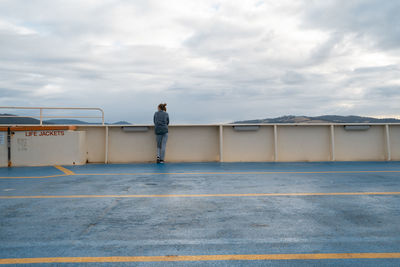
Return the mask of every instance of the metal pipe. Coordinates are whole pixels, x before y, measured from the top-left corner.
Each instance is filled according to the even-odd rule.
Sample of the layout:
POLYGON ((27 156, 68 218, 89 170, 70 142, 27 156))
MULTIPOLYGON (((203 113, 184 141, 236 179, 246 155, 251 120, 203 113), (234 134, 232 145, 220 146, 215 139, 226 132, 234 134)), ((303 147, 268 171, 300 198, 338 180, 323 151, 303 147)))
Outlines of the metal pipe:
POLYGON ((390 142, 391 144, 390 139, 390 133, 389 126, 387 123, 385 126, 385 138, 386 144, 387 160, 390 161, 391 159, 391 151, 390 142))
POLYGON ((102 125, 106 124, 105 123, 104 118, 104 111, 103 110, 99 108, 98 110, 102 113, 102 125))
POLYGON ((34 118, 39 118, 40 120, 40 125, 43 125, 43 118, 101 118, 102 124, 103 125, 105 125, 104 114, 104 110, 100 108, 84 107, 26 107, 4 106, 0 106, 0 109, 13 109, 34 110, 39 110, 40 112, 40 116, 16 116, 4 115, 0 115, 0 117, 13 117, 34 118), (96 110, 101 112, 101 116, 43 116, 43 110, 96 110))
POLYGON ((223 162, 224 161, 223 154, 223 125, 219 125, 219 150, 220 162, 223 162))
POLYGON ((75 110, 97 110, 102 111, 102 109, 97 107, 24 107, 6 106, 0 106, 1 109, 42 109, 58 109, 75 110))
POLYGON ((331 149, 331 161, 335 161, 335 144, 334 129, 334 125, 331 125, 330 128, 330 138, 331 143, 330 141, 331 145, 330 143, 331 149))
POLYGON ((27 118, 103 118, 100 116, 28 116, 20 115, 16 116, 12 115, 0 115, 0 117, 11 118, 16 118, 20 117, 27 118))
POLYGON ((42 118, 101 118, 103 117, 97 116, 42 116, 42 118))
POLYGON ((109 131, 108 126, 105 126, 105 164, 109 163, 108 162, 108 152, 109 148, 108 150, 109 142, 109 131))
POLYGON ((278 161, 278 140, 277 125, 275 125, 277 124, 273 125, 274 129, 274 160, 277 161, 278 161))
POLYGON ((7 129, 7 140, 8 156, 8 167, 11 167, 12 166, 11 155, 11 130, 9 126, 7 129))

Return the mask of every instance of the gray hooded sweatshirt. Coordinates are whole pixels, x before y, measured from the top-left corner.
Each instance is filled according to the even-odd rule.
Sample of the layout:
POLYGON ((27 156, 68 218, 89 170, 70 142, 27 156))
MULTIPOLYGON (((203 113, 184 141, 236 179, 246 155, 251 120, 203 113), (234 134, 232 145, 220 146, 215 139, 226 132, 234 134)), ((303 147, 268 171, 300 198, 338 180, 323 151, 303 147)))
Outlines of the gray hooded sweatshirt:
POLYGON ((153 122, 154 120, 155 130, 155 134, 158 135, 162 135, 166 133, 168 133, 169 117, 168 113, 164 111, 157 111, 154 115, 153 122))

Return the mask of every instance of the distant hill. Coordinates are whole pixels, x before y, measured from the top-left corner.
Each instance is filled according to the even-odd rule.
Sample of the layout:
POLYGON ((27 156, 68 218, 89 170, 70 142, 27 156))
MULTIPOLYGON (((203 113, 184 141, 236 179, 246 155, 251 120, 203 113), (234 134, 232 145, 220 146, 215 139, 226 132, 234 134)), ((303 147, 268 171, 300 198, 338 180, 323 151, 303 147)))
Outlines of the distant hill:
POLYGON ((40 121, 34 118, 30 118, 18 117, 12 114, 0 114, 2 116, 12 116, 10 117, 0 117, 0 124, 39 124, 40 122, 40 121))
POLYGON ((237 121, 233 123, 237 124, 241 124, 272 123, 400 123, 400 119, 390 118, 386 118, 380 119, 369 117, 354 116, 354 115, 349 116, 327 115, 311 117, 307 116, 299 116, 289 115, 275 118, 271 118, 251 120, 237 121))
MULTIPOLYGON (((29 118, 19 117, 15 115, 11 114, 0 114, 2 116, 11 116, 9 117, 0 117, 0 124, 11 124, 9 125, 18 124, 40 124, 40 120, 33 118, 29 118)), ((49 120, 45 120, 44 119, 43 124, 50 125, 58 124, 71 125, 97 125, 102 123, 92 123, 84 121, 73 119, 51 119, 49 120)), ((130 124, 129 122, 123 121, 120 121, 116 122, 111 124, 130 124)), ((107 123, 105 124, 109 124, 111 123, 107 123)))
MULTIPOLYGON (((43 121, 47 124, 60 124, 71 125, 88 124, 93 125, 100 124, 102 123, 92 123, 74 119, 51 119, 53 120, 49 120, 43 121)), ((104 123, 109 125, 111 124, 113 125, 124 124, 122 125, 130 124, 129 122, 123 121, 117 121, 119 122, 109 123, 104 123)))
POLYGON ((115 122, 111 124, 118 125, 123 125, 132 124, 126 121, 117 121, 119 122, 115 122))
POLYGON ((91 123, 75 119, 52 119, 50 120, 44 120, 43 123, 46 124, 60 124, 71 125, 88 124, 100 124, 98 123, 91 123))

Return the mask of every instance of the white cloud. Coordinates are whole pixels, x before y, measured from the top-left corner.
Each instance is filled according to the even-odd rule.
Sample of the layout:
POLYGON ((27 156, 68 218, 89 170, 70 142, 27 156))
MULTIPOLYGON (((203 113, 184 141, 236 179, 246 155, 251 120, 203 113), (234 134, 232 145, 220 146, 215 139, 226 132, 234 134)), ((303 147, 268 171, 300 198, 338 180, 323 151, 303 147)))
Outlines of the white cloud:
POLYGON ((40 88, 34 92, 35 95, 41 97, 47 97, 45 98, 57 96, 65 92, 65 91, 60 85, 56 84, 48 84, 40 88))
POLYGON ((21 26, 17 25, 5 20, 2 20, 0 17, 0 32, 4 34, 5 33, 21 35, 25 35, 36 34, 37 32, 33 30, 26 27, 21 26))
POLYGON ((151 0, 129 1, 116 0, 96 1, 39 1, 3 0, 0 6, 0 104, 43 106, 100 106, 105 108, 108 121, 125 120, 137 123, 151 123, 151 114, 159 102, 166 101, 175 122, 203 123, 259 118, 289 114, 315 115, 332 113, 369 115, 400 114, 398 103, 400 96, 399 86, 400 54, 398 49, 400 41, 398 29, 387 25, 399 25, 397 13, 400 4, 377 1, 327 1, 319 2, 285 0, 281 1, 222 1, 217 0, 195 1, 173 0, 169 1, 151 0))

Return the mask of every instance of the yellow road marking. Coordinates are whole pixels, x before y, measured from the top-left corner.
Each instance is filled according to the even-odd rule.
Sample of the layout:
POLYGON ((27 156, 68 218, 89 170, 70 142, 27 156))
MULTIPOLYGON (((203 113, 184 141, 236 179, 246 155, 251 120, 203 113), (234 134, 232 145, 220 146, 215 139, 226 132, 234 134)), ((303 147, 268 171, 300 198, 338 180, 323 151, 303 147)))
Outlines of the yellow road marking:
POLYGON ((59 175, 39 176, 19 176, 21 177, 6 176, 0 177, 0 179, 12 179, 39 178, 37 179, 44 178, 49 178, 65 176, 73 175, 90 176, 105 176, 109 175, 118 176, 125 176, 129 175, 134 176, 157 175, 219 175, 252 174, 334 174, 357 173, 400 173, 400 170, 392 170, 386 171, 382 170, 374 171, 328 171, 310 172, 312 171, 306 172, 278 172, 280 171, 272 172, 271 171, 265 172, 181 172, 159 173, 76 173, 72 171, 61 166, 56 165, 56 168, 65 173, 59 175))
POLYGON ((400 258, 400 253, 319 253, 317 254, 273 254, 227 255, 186 255, 156 256, 122 256, 100 257, 60 257, 38 258, 12 258, 0 259, 0 264, 24 264, 47 263, 98 263, 121 262, 166 262, 189 261, 221 261, 244 260, 310 260, 333 259, 379 259, 400 258))
POLYGON ((52 178, 57 177, 68 176, 65 174, 60 174, 58 175, 41 176, 19 176, 21 177, 12 176, 0 177, 0 179, 30 179, 47 178, 52 178))
POLYGON ((263 172, 182 172, 160 173, 79 173, 76 175, 104 176, 105 175, 211 175, 221 175, 244 174, 324 174, 347 173, 399 173, 400 170, 395 170, 385 171, 379 170, 377 171, 328 171, 310 172, 312 171, 304 172, 281 172, 277 171, 275 172, 271 171, 263 172))
POLYGON ((62 174, 53 175, 41 176, 6 176, 0 177, 0 179, 31 179, 48 178, 61 177, 65 176, 74 175, 76 174, 74 172, 59 165, 57 165, 53 166, 64 173, 62 174))
POLYGON ((236 194, 168 194, 158 194, 118 195, 54 195, 42 196, 38 195, 34 196, 0 196, 0 199, 42 199, 65 198, 171 198, 194 197, 256 197, 263 196, 267 197, 280 196, 346 196, 369 195, 400 195, 400 192, 335 192, 331 193, 258 193, 236 194))
POLYGON ((60 165, 55 165, 54 167, 58 169, 64 173, 66 175, 74 175, 76 174, 72 171, 60 165))

